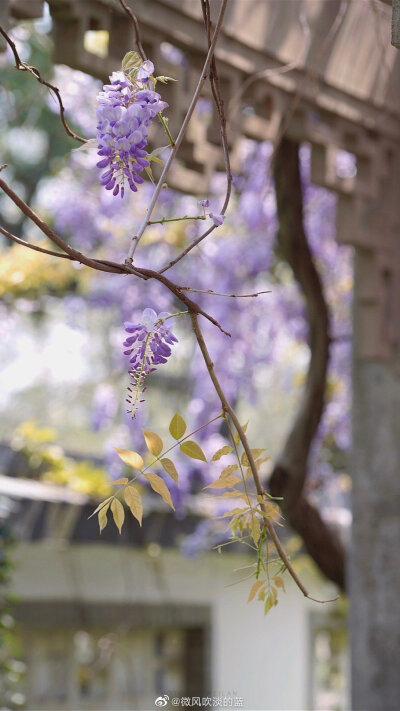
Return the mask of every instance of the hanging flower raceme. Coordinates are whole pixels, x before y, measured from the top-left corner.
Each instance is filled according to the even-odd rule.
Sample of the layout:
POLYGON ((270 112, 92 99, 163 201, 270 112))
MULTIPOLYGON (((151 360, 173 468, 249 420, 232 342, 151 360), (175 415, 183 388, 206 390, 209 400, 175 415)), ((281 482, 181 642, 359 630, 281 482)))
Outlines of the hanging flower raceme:
POLYGON ((98 122, 97 129, 98 155, 102 157, 96 166, 106 171, 101 175, 100 182, 108 190, 112 190, 114 195, 124 196, 126 183, 133 192, 137 192, 137 186, 145 181, 141 174, 150 164, 147 158, 146 148, 150 124, 156 115, 168 106, 157 92, 147 87, 152 83, 150 78, 154 69, 153 63, 148 60, 139 66, 130 74, 132 80, 123 72, 114 72, 110 77, 110 84, 104 86, 98 97, 97 118, 98 122))
POLYGON ((131 377, 131 383, 129 387, 127 400, 132 417, 135 416, 139 403, 144 401, 140 397, 146 391, 145 382, 148 375, 155 370, 157 366, 166 363, 171 353, 171 346, 178 340, 164 322, 171 316, 165 311, 157 315, 153 309, 146 308, 143 312, 140 323, 125 322, 125 330, 129 335, 124 342, 124 354, 130 356, 131 367, 129 373, 131 377))

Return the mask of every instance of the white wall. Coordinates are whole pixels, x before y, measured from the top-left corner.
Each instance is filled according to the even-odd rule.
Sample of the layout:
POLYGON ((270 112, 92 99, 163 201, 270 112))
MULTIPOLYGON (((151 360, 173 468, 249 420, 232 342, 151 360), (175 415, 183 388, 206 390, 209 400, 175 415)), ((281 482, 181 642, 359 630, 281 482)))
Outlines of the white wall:
MULTIPOLYGON (((247 558, 235 554, 210 552, 192 560, 185 559, 176 551, 165 550, 155 557, 150 557, 147 552, 122 547, 101 544, 72 546, 43 541, 39 543, 20 544, 15 551, 15 568, 12 588, 21 601, 64 601, 93 603, 97 602, 162 604, 196 603, 209 605, 212 619, 211 648, 212 692, 224 694, 233 693, 244 698, 244 708, 248 710, 308 711, 309 657, 308 614, 316 605, 307 600, 287 581, 285 594, 281 594, 278 606, 264 618, 261 602, 246 603, 251 581, 231 587, 225 587, 240 576, 234 569, 248 562, 247 558)), ((315 595, 332 595, 332 590, 321 590, 317 580, 307 581, 315 595)), ((328 613, 332 605, 323 607, 328 613)))

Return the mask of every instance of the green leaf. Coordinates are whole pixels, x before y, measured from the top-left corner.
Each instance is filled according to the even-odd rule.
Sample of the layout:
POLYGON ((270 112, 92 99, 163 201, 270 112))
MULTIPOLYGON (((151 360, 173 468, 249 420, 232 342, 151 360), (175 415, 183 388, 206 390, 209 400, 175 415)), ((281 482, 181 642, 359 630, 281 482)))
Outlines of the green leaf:
POLYGON ((164 165, 164 161, 157 156, 153 156, 149 158, 151 162, 152 161, 155 162, 160 165, 162 166, 164 165))
POLYGON ((123 71, 128 71, 136 68, 138 69, 142 63, 142 60, 138 52, 134 51, 128 51, 123 58, 121 66, 123 71))
POLYGON ((175 413, 170 423, 169 427, 169 431, 171 435, 175 440, 179 440, 185 433, 187 426, 185 421, 179 413, 175 413))
POLYGON ((226 455, 232 452, 234 450, 228 445, 226 445, 218 450, 213 456, 211 460, 212 461, 218 461, 221 457, 226 455))
POLYGON ((143 508, 141 496, 137 490, 134 486, 130 485, 125 489, 124 494, 125 500, 133 515, 138 521, 141 527, 142 523, 143 508))
POLYGON ((98 518, 100 530, 100 534, 101 533, 108 523, 107 514, 110 504, 111 503, 108 503, 99 510, 98 514, 98 518))
POLYGON ((175 82, 179 80, 176 79, 171 77, 161 75, 156 77, 156 81, 158 81, 165 84, 169 82, 167 81, 171 81, 175 82))
POLYGON ((122 461, 135 469, 140 470, 144 465, 142 457, 137 453, 133 451, 129 450, 116 448, 118 454, 122 461))
POLYGON ((145 169, 145 170, 149 177, 150 181, 154 184, 154 179, 151 167, 149 166, 148 165, 145 169))
POLYGON ((143 430, 144 437, 148 448, 151 454, 153 454, 156 458, 160 454, 163 448, 163 443, 161 438, 154 432, 146 430, 143 430))
POLYGON ((164 469, 175 482, 178 482, 178 473, 174 464, 169 458, 162 458, 160 461, 162 466, 164 469))
POLYGON ((146 473, 144 475, 149 482, 153 490, 160 495, 165 502, 174 510, 174 507, 169 490, 166 485, 163 479, 159 476, 153 473, 146 473))
POLYGON ((113 515, 114 521, 121 534, 122 526, 124 522, 125 514, 123 506, 118 499, 114 498, 111 504, 111 510, 113 515))
POLYGON ((207 460, 201 448, 195 441, 191 440, 187 440, 180 445, 180 449, 183 453, 191 458, 207 462, 207 460))

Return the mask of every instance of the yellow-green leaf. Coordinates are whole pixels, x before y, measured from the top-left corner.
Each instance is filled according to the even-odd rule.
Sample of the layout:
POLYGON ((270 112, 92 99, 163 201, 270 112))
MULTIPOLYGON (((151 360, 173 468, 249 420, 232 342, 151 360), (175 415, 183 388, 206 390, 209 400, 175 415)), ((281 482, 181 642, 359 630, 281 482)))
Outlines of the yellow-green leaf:
POLYGON ((233 465, 229 465, 223 469, 220 475, 221 478, 229 476, 231 474, 238 469, 238 466, 235 464, 231 464, 233 465))
POLYGON ((191 440, 187 440, 180 445, 180 449, 183 453, 191 458, 207 462, 207 460, 201 448, 195 441, 191 440))
POLYGON ((129 479, 126 477, 122 477, 112 482, 113 485, 124 485, 128 483, 129 479))
POLYGON ((218 495, 222 498, 242 498, 249 506, 251 503, 249 499, 244 492, 238 491, 240 490, 233 489, 232 491, 228 491, 218 495))
POLYGON ((108 503, 99 510, 98 514, 98 518, 100 530, 100 534, 101 533, 108 523, 107 514, 108 508, 109 510, 110 503, 108 503))
POLYGON ((277 588, 282 588, 284 591, 285 589, 284 582, 282 577, 278 575, 277 575, 273 577, 274 584, 275 584, 277 588))
POLYGON ((178 482, 178 473, 174 464, 169 458, 162 458, 160 461, 162 466, 164 469, 175 482, 178 482))
MULTIPOLYGON (((240 438, 238 433, 236 432, 233 439, 234 439, 235 444, 238 446, 240 442, 240 438)), ((248 425, 248 421, 246 424, 242 426, 244 433, 246 433, 248 425)))
POLYGON ((251 535, 254 542, 257 547, 260 537, 261 533, 261 529, 260 524, 258 517, 253 515, 251 518, 250 523, 251 535))
POLYGON ((186 430, 187 426, 185 421, 179 413, 175 413, 170 423, 169 430, 170 434, 175 440, 179 440, 184 434, 186 430))
POLYGON ((92 517, 99 512, 106 503, 106 502, 110 502, 112 498, 112 496, 110 496, 100 503, 97 507, 89 517, 90 518, 92 517))
POLYGON ((230 476, 221 476, 216 480, 204 488, 218 488, 216 489, 231 488, 242 480, 238 477, 230 476))
POLYGON ((114 498, 111 504, 111 510, 113 515, 114 521, 120 533, 121 533, 122 526, 124 522, 125 514, 123 506, 118 499, 114 498))
POLYGON ((272 588, 269 594, 266 599, 264 609, 264 614, 267 614, 272 607, 276 605, 277 605, 277 592, 275 588, 272 588))
POLYGON ((163 447, 163 443, 161 438, 154 432, 146 430, 143 430, 144 437, 148 448, 151 454, 153 454, 156 458, 162 451, 163 447))
POLYGON ((257 592, 261 587, 265 585, 265 581, 261 580, 256 580, 253 584, 250 590, 249 596, 247 602, 251 602, 254 598, 257 592))
POLYGON ((125 489, 124 494, 125 500, 133 515, 138 521, 141 527, 142 523, 143 508, 141 496, 137 490, 134 486, 130 485, 125 489))
POLYGON ((169 490, 164 481, 161 477, 156 474, 152 473, 147 473, 144 475, 149 482, 153 490, 160 495, 165 502, 174 510, 174 507, 169 490))
POLYGON ((142 457, 137 453, 133 451, 129 450, 116 448, 118 454, 122 461, 135 469, 139 470, 143 467, 144 463, 142 457))
MULTIPOLYGON (((255 460, 266 450, 264 449, 251 449, 251 451, 253 455, 254 460, 255 460)), ((248 467, 249 465, 249 461, 246 452, 242 453, 241 461, 242 465, 248 467)))
POLYGON ((237 515, 241 516, 246 513, 247 513, 248 509, 248 507, 238 508, 240 507, 236 507, 225 513, 222 516, 222 518, 225 518, 237 515))
POLYGON ((231 446, 227 445, 218 450, 213 456, 211 460, 212 461, 218 461, 221 457, 226 455, 232 452, 233 450, 231 446))

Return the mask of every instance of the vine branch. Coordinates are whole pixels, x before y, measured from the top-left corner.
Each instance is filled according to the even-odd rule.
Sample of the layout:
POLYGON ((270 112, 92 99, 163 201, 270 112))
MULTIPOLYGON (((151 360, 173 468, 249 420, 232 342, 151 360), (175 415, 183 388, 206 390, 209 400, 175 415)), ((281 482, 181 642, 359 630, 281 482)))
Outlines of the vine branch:
POLYGON ((70 127, 65 117, 65 108, 62 101, 60 89, 43 78, 38 68, 22 61, 20 57, 15 44, 2 26, 0 26, 0 33, 6 41, 12 52, 14 57, 16 70, 30 72, 36 79, 39 83, 47 87, 55 96, 59 106, 59 112, 61 121, 67 134, 75 140, 81 143, 87 143, 87 139, 84 138, 75 133, 70 127))
POLYGON ((342 588, 344 587, 345 556, 343 547, 339 539, 324 522, 320 514, 305 498, 303 492, 308 470, 308 461, 311 447, 320 423, 324 408, 330 344, 329 331, 329 315, 321 280, 315 265, 303 225, 303 203, 298 144, 285 137, 280 141, 274 163, 274 175, 279 225, 277 240, 281 255, 289 265, 304 297, 309 328, 310 359, 305 386, 299 409, 283 448, 273 470, 269 483, 271 494, 283 497, 283 510, 290 524, 302 537, 307 549, 324 574, 342 588))

